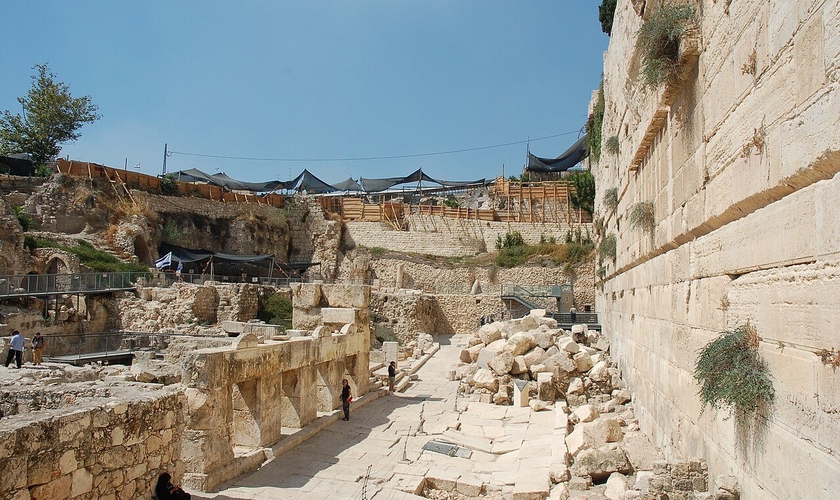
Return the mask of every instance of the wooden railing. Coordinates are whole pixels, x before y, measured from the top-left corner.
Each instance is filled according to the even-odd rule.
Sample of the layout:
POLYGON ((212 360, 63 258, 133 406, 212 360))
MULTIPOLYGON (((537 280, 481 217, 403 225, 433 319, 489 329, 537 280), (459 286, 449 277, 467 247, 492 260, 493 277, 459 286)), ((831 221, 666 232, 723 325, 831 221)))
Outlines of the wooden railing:
MULTIPOLYGON (((137 189, 150 192, 160 192, 161 184, 161 179, 157 177, 132 171, 117 169, 93 163, 60 159, 56 165, 59 172, 71 176, 91 179, 103 179, 113 184, 117 190, 122 189, 131 197, 129 189, 137 189)), ((254 194, 226 190, 220 187, 207 184, 197 183, 177 182, 179 196, 192 196, 224 202, 265 204, 279 208, 283 208, 285 196, 274 193, 259 196, 254 194)))

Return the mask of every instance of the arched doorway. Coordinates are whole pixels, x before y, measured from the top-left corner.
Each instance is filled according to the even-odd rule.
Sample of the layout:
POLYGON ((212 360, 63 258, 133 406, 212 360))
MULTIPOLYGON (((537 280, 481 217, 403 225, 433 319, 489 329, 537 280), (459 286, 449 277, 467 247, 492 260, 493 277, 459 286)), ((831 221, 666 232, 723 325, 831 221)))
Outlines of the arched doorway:
POLYGON ((149 249, 148 245, 145 240, 142 236, 136 236, 134 240, 134 255, 137 256, 139 262, 146 265, 151 266, 153 262, 149 249))

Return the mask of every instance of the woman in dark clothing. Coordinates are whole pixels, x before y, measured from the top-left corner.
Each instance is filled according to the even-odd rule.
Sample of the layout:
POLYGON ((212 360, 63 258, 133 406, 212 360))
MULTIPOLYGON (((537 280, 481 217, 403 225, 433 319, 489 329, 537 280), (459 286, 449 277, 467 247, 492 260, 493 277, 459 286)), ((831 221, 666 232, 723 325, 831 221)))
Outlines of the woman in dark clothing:
POLYGON ((341 398, 344 417, 342 420, 347 421, 349 420, 350 408, 350 403, 352 400, 351 390, 347 379, 342 379, 342 390, 340 398, 341 398))
POLYGON ((185 492, 179 487, 174 486, 171 482, 171 475, 167 472, 163 472, 159 477, 155 491, 158 500, 190 500, 191 495, 185 492))

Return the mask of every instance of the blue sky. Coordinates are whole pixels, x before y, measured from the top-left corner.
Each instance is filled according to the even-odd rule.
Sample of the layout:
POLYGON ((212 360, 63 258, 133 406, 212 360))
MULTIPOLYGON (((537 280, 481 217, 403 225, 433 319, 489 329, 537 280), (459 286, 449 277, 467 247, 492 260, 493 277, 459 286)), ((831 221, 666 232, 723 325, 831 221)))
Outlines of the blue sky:
POLYGON ((103 118, 84 127, 79 141, 64 146, 62 156, 118 167, 139 165, 143 173, 160 174, 165 142, 174 153, 167 160, 168 171, 197 168, 213 174, 218 170, 245 181, 285 180, 306 168, 327 182, 405 175, 421 167, 432 177, 454 180, 485 178, 521 173, 527 149, 525 143, 461 153, 385 159, 353 160, 359 158, 418 155, 499 145, 532 139, 530 150, 538 156, 557 156, 573 143, 584 124, 591 92, 598 86, 608 40, 598 21, 598 0, 260 1, 38 1, 5 2, 4 47, 0 54, 0 108, 20 113, 16 98, 28 92, 33 64, 45 62, 75 96, 90 95, 103 118), (199 157, 179 153, 272 159, 259 161, 199 157))

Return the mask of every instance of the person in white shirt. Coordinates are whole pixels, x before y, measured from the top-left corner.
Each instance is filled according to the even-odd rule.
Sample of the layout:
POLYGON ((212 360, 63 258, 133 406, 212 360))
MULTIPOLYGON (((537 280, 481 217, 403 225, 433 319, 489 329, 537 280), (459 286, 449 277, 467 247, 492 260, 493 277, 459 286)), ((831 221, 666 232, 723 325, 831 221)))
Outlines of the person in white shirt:
POLYGON ((17 330, 13 330, 10 345, 5 364, 6 368, 14 357, 17 368, 20 369, 22 365, 22 361, 24 348, 24 344, 25 340, 21 333, 17 330))

